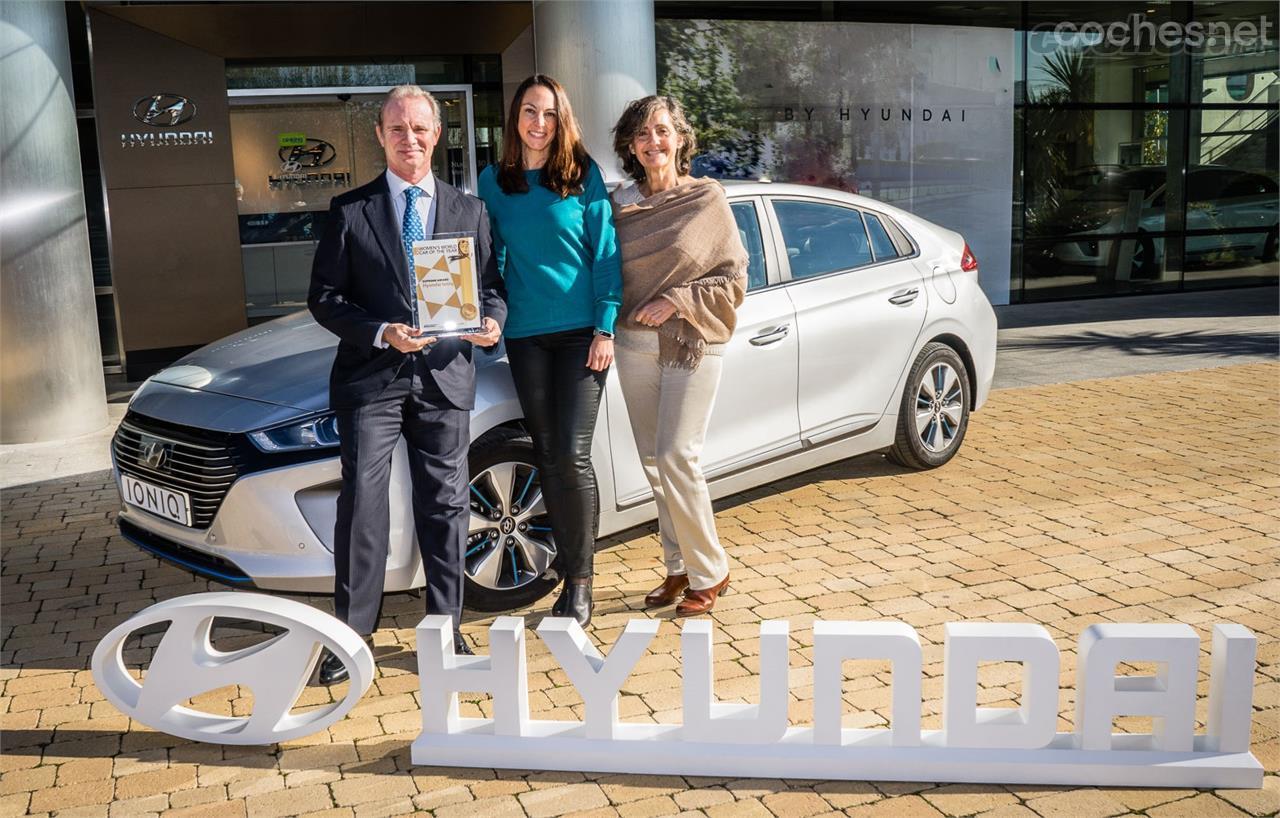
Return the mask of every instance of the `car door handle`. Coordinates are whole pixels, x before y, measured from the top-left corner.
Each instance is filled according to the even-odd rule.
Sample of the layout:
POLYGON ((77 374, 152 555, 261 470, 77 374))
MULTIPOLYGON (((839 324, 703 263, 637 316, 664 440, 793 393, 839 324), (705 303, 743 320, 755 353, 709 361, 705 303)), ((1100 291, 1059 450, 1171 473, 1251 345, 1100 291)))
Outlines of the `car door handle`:
POLYGON ((755 346, 766 346, 783 340, 789 334, 789 325, 782 325, 768 329, 753 337, 748 342, 755 346))
POLYGON ((915 287, 901 290, 896 292, 888 298, 889 302, 896 305, 904 305, 912 303, 919 296, 919 289, 915 287))

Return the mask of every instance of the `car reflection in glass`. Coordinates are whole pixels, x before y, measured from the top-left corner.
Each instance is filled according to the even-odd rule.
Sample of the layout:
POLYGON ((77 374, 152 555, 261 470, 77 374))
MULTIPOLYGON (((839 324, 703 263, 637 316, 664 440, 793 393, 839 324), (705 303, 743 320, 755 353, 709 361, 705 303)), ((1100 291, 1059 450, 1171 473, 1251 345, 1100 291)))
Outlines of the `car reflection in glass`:
MULTIPOLYGON (((1166 231, 1167 171, 1164 166, 1146 166, 1118 172, 1109 166, 1096 172, 1097 183, 1084 189, 1035 226, 1038 235, 1068 235, 1044 249, 1036 267, 1046 274, 1065 268, 1134 279, 1159 278, 1164 267, 1164 237, 1158 234, 1166 231), (1132 234, 1128 240, 1108 238, 1108 234, 1132 234)), ((1189 263, 1247 263, 1251 260, 1266 262, 1276 260, 1277 226, 1280 222, 1280 187, 1272 176, 1217 166, 1197 166, 1186 175, 1186 255, 1189 263)))

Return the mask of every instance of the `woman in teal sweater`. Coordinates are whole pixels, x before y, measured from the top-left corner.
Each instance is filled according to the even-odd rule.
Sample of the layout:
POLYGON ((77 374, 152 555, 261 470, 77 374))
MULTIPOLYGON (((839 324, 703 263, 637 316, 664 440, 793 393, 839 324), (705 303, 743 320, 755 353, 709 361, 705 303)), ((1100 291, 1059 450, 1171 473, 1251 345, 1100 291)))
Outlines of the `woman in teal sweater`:
POLYGON ((608 194, 600 170, 586 152, 566 94, 553 78, 534 74, 517 88, 505 125, 502 161, 482 172, 478 191, 489 211, 498 261, 508 292, 509 317, 504 329, 509 364, 535 452, 542 493, 558 552, 559 571, 567 578, 552 613, 576 618, 584 627, 591 620, 591 589, 599 500, 591 456, 591 443, 607 372, 613 361, 613 330, 622 295, 621 269, 608 194))

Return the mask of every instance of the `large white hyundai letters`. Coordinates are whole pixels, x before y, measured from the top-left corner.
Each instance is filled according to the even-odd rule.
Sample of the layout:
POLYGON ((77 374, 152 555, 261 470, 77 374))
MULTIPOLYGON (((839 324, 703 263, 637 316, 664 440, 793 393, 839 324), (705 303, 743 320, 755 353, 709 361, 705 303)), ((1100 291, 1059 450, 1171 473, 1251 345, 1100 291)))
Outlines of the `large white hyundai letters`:
MULTIPOLYGON (((631 620, 605 655, 571 618, 545 618, 536 630, 585 702, 583 722, 538 720, 529 715, 525 620, 499 616, 490 628, 488 656, 455 656, 452 621, 444 616, 426 616, 416 629, 423 727, 410 752, 414 764, 710 776, 1068 785, 1258 788, 1264 769, 1249 751, 1256 638, 1240 624, 1214 625, 1206 732, 1194 733, 1200 637, 1186 624, 1098 624, 1084 630, 1077 647, 1075 732, 1058 733, 1060 650, 1043 626, 1020 623, 952 623, 945 626, 942 730, 921 730, 922 656, 918 634, 904 622, 817 621, 813 627, 813 725, 788 724, 790 631, 787 621, 761 622, 759 704, 718 703, 714 693, 714 632, 709 619, 685 622, 681 638, 684 679, 682 724, 628 723, 619 719, 619 693, 660 629, 659 620, 631 620), (890 660, 892 667, 892 705, 888 729, 844 729, 844 661, 852 659, 890 660), (986 708, 978 705, 978 665, 995 660, 1024 666, 1019 707, 986 708), (465 718, 459 714, 458 693, 478 691, 492 695, 493 718, 465 718), (1112 734, 1115 717, 1150 717, 1152 734, 1112 734), (1121 663, 1155 663, 1154 676, 1116 676, 1121 663)), ((186 597, 155 605, 111 631, 94 653, 93 674, 104 695, 126 714, 158 730, 195 740, 229 744, 274 743, 325 729, 350 710, 373 678, 372 658, 359 636, 336 619, 297 602, 254 594, 224 593, 186 597), (296 714, 291 712, 323 645, 341 657, 351 672, 351 687, 342 702, 296 714), (284 630, 268 641, 234 652, 218 652, 210 643, 211 624, 219 617, 256 620, 284 630), (233 683, 253 690, 255 712, 246 718, 200 713, 183 704, 193 696, 233 683), (170 625, 140 683, 126 669, 121 649, 129 634, 162 621, 170 625)))

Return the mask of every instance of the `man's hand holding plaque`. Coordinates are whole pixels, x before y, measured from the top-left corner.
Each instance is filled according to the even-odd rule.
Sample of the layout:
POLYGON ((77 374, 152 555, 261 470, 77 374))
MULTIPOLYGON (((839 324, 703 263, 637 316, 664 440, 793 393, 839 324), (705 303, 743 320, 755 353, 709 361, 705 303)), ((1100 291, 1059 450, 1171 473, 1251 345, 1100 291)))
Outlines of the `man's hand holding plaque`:
POLYGON ((433 336, 427 336, 423 331, 402 323, 389 323, 383 331, 382 340, 389 346, 405 354, 419 351, 435 342, 437 338, 433 336))
POLYGON ((501 330, 496 321, 486 316, 483 320, 484 328, 482 332, 478 333, 469 334, 461 336, 462 340, 468 341, 477 346, 484 347, 491 347, 499 341, 501 336, 501 330))

